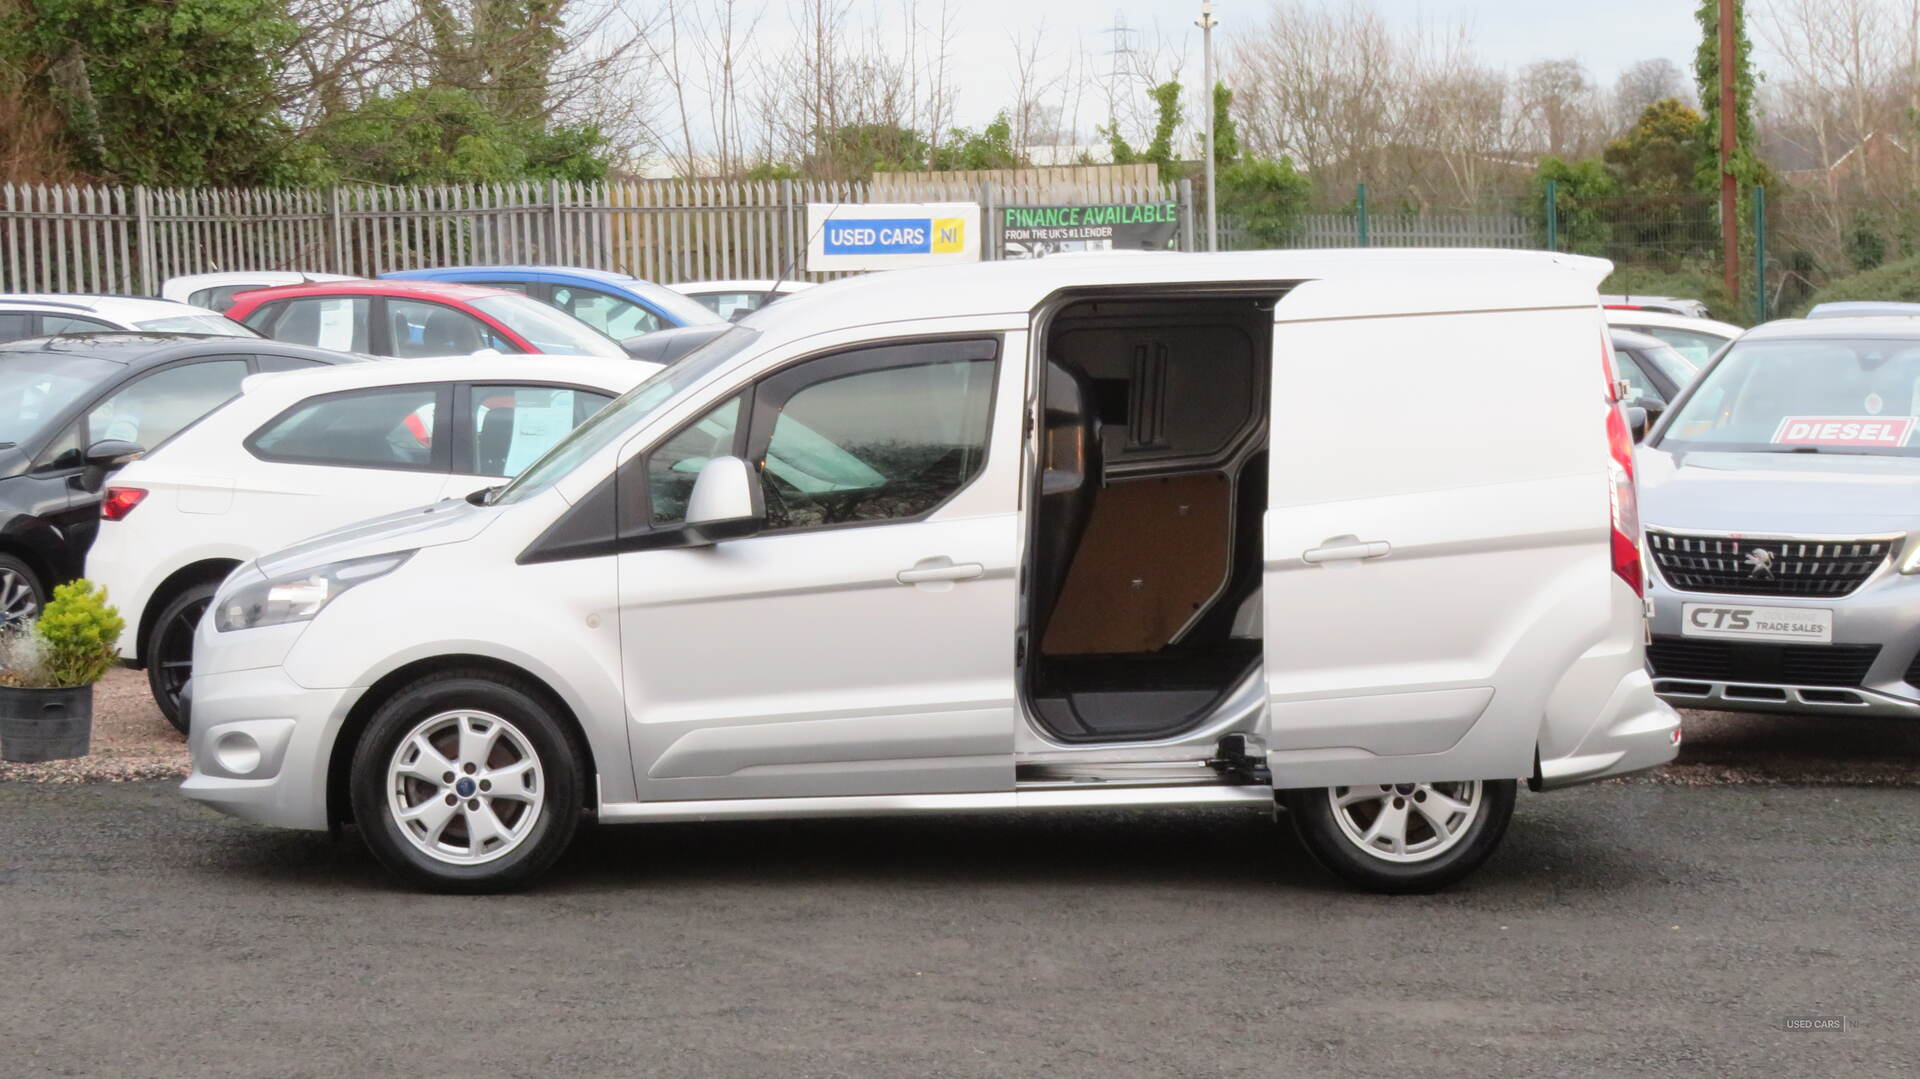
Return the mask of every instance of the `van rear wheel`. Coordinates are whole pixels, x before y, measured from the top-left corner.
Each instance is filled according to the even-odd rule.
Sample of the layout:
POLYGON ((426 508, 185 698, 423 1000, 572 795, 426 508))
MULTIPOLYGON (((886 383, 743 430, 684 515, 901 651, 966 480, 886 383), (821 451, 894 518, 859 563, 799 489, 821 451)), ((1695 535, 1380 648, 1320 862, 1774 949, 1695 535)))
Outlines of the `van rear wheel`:
POLYGON ((1302 842, 1321 864, 1353 885, 1375 892, 1397 894, 1433 892, 1456 882, 1484 862, 1502 840, 1515 804, 1516 784, 1513 780, 1351 785, 1285 792, 1286 804, 1302 842))
POLYGON ((454 672, 424 679, 399 692, 376 711, 355 751, 350 780, 354 817, 369 848, 388 869, 422 887, 437 891, 472 893, 499 892, 521 886, 548 868, 567 848, 578 826, 583 797, 582 767, 561 722, 533 687, 478 672, 454 672))

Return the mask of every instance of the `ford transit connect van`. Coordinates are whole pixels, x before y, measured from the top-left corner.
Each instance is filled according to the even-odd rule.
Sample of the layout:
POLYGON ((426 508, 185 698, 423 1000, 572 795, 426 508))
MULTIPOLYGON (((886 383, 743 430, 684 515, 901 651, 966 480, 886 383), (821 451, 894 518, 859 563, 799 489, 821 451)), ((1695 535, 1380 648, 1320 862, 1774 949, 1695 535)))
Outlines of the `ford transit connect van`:
POLYGON ((254 821, 315 830, 351 820, 387 866, 427 888, 478 891, 517 886, 554 862, 585 816, 608 822, 1227 803, 1287 811, 1314 854, 1353 883, 1382 891, 1433 890, 1479 865, 1503 836, 1520 780, 1543 789, 1649 768, 1674 756, 1679 721, 1649 686, 1630 441, 1595 293, 1605 262, 1543 253, 1371 251, 1119 256, 914 270, 829 283, 765 308, 617 400, 504 487, 340 530, 242 566, 221 587, 195 637, 189 796, 254 821))

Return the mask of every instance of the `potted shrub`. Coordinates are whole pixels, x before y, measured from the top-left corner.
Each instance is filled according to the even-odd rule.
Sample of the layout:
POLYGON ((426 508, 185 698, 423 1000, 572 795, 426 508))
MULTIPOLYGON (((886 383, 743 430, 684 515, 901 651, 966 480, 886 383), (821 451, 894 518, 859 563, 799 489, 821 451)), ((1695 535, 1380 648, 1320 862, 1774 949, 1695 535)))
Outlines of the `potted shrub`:
POLYGON ((0 634, 0 760, 33 763, 84 756, 89 752, 92 714, 92 685, 117 663, 117 644, 125 622, 108 602, 106 592, 83 578, 57 587, 33 624, 0 634))

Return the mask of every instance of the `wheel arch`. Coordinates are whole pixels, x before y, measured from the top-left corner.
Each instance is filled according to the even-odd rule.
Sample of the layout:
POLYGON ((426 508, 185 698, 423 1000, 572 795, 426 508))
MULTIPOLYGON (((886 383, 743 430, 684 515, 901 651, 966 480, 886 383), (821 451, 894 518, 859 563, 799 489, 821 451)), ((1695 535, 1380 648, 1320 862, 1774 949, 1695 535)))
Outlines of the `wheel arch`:
POLYGON ((194 585, 209 582, 217 584, 242 564, 242 560, 234 558, 204 558, 183 566, 171 573, 152 591, 143 607, 135 638, 135 663, 143 669, 147 663, 148 638, 160 614, 179 592, 194 585))
POLYGON ((585 767, 582 785, 584 808, 596 810, 598 790, 592 780, 598 773, 598 764, 575 709, 547 681, 523 666, 492 656, 465 653, 434 656, 413 660, 381 676, 351 705, 329 748, 326 776, 325 816, 330 828, 336 828, 351 818, 351 765, 358 743, 378 708, 403 688, 433 674, 461 671, 477 672, 526 685, 536 693, 560 720, 575 754, 585 767))
POLYGON ((10 556, 23 562, 35 576, 43 591, 49 595, 57 583, 55 571, 47 559, 31 545, 13 536, 0 536, 0 555, 10 556))

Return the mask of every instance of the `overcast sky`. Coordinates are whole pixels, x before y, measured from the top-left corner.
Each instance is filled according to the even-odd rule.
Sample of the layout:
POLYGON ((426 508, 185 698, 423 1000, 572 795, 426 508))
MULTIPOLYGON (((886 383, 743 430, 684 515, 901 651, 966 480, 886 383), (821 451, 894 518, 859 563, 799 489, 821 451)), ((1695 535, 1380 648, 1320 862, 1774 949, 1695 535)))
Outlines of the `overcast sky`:
MULTIPOLYGON (((1574 4, 1555 0, 1374 0, 1375 9, 1400 26, 1427 24, 1469 27, 1485 61, 1514 69, 1533 60, 1573 56, 1583 61, 1602 86, 1610 86, 1617 72, 1638 59, 1662 55, 1689 70, 1697 39, 1692 0, 1601 0, 1574 4)), ((978 126, 1007 100, 1006 52, 1010 28, 1035 28, 1044 18, 1048 38, 1060 43, 1053 59, 1058 63, 1075 50, 1075 38, 1086 40, 1089 52, 1105 53, 1117 14, 1133 27, 1154 28, 1168 41, 1183 41, 1190 57, 1186 82, 1200 81, 1199 31, 1190 26, 1199 13, 1199 0, 961 0, 964 15, 954 52, 962 62, 961 122, 978 126)), ((1263 31, 1269 9, 1268 0, 1215 0, 1216 51, 1226 46, 1234 35, 1263 31)), ((1346 0, 1324 0, 1331 7, 1346 0)))

